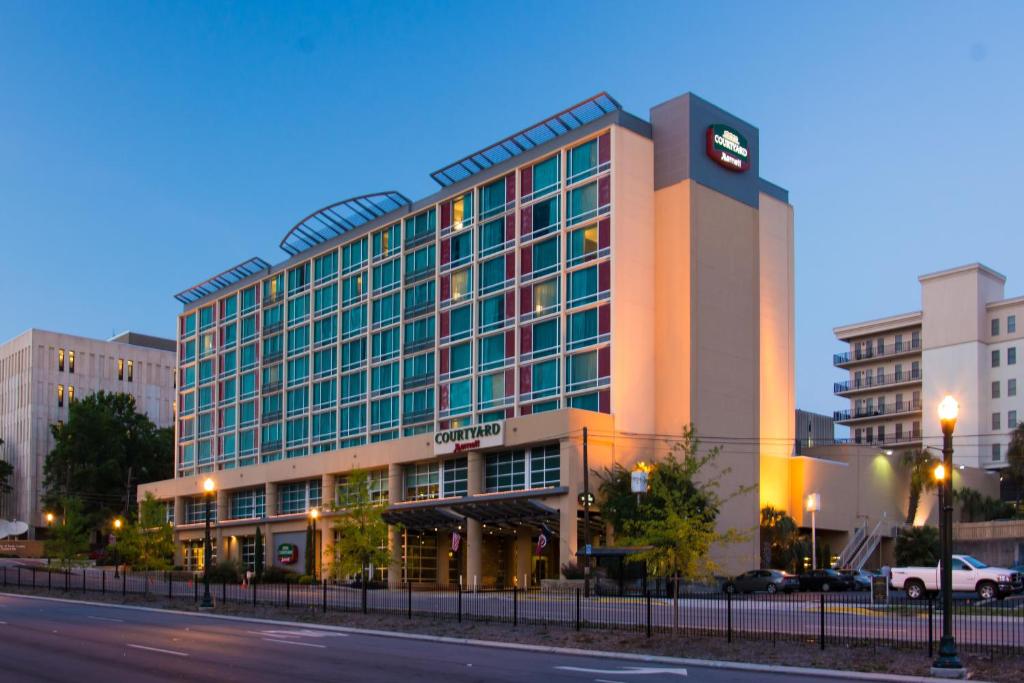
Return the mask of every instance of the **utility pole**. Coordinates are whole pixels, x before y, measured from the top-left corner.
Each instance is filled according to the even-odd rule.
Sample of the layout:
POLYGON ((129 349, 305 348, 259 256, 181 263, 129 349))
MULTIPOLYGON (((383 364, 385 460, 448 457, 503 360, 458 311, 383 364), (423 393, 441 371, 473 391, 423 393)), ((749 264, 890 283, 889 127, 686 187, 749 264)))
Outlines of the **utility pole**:
POLYGON ((588 436, 588 428, 584 425, 582 443, 583 477, 584 539, 585 546, 584 561, 584 597, 590 597, 591 551, 590 504, 591 497, 589 486, 588 436))
POLYGON ((130 505, 131 495, 131 485, 133 468, 129 465, 127 478, 123 512, 123 516, 127 519, 128 511, 130 505))

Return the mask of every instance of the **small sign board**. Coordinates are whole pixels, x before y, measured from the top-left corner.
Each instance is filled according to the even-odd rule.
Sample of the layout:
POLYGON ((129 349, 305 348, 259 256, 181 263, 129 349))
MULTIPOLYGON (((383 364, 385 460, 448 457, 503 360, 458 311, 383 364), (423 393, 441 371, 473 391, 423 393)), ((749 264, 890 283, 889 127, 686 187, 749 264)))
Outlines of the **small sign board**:
POLYGON ((889 597, 889 583, 887 575, 872 576, 871 583, 871 600, 872 604, 887 604, 889 597))
POLYGON ((497 447, 504 445, 505 426, 503 421, 496 421, 476 425, 436 432, 434 436, 434 452, 435 456, 447 455, 484 448, 497 447))
POLYGON ((593 554, 592 544, 586 544, 585 547, 585 556, 589 556, 593 554))

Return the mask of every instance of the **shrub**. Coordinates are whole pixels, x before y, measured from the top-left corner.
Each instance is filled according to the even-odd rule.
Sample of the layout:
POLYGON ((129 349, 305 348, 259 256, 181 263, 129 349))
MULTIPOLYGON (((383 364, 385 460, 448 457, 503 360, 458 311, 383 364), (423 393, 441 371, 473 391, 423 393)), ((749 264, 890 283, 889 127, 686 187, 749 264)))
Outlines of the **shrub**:
POLYGON ((570 561, 561 565, 561 569, 562 573, 566 579, 573 580, 584 579, 584 571, 577 561, 570 561))
POLYGON ((269 566, 264 569, 260 582, 265 583, 294 583, 298 577, 294 573, 275 566, 269 566))
POLYGON ((921 566, 928 567, 937 566, 940 554, 940 540, 938 528, 930 526, 914 527, 901 532, 896 540, 895 553, 896 566, 921 566))
POLYGON ((209 577, 211 582, 224 583, 240 583, 245 573, 245 568, 237 561, 230 560, 228 561, 219 562, 211 567, 209 577))
POLYGON ((311 585, 315 583, 315 580, 313 576, 305 574, 298 578, 297 583, 300 585, 311 585))

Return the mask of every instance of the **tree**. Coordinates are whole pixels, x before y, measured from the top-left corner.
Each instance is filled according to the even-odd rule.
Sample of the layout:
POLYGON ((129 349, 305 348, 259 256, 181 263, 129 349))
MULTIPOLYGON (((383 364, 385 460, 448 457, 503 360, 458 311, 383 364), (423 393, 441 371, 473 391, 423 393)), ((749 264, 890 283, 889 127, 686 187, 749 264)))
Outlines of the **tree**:
MULTIPOLYGON (((721 506, 729 500, 753 490, 753 486, 740 488, 723 496, 719 491, 721 479, 729 473, 729 469, 717 469, 715 462, 720 452, 718 446, 701 452, 701 444, 692 425, 685 428, 680 441, 673 443, 668 454, 653 464, 648 481, 650 490, 639 498, 630 492, 630 473, 619 463, 600 474, 599 494, 602 501, 602 513, 611 523, 621 544, 639 546, 646 549, 630 557, 630 561, 645 561, 653 573, 672 577, 677 591, 679 582, 711 579, 718 568, 709 555, 714 545, 735 543, 745 536, 734 529, 719 531, 716 527, 716 519, 721 506)), ((678 600, 674 600, 673 623, 678 626, 678 600)))
POLYGON ((1021 510, 1021 502, 1024 495, 1024 421, 1014 428, 1008 450, 1008 466, 1003 475, 1008 478, 1013 487, 1017 510, 1021 510))
POLYGON ((929 567, 938 565, 940 554, 940 540, 938 528, 930 526, 911 527, 901 532, 896 541, 895 552, 895 559, 897 566, 922 566, 929 567))
POLYGON ((79 500, 75 498, 65 498, 60 501, 60 507, 63 511, 62 517, 53 527, 45 544, 45 552, 48 557, 56 558, 62 567, 68 568, 79 555, 87 551, 89 547, 89 524, 81 511, 82 506, 79 500))
MULTIPOLYGON (((11 478, 13 477, 14 468, 12 464, 4 460, 0 460, 0 496, 12 492, 11 478)), ((3 446, 4 442, 3 439, 0 439, 0 446, 3 446)))
POLYGON ((906 524, 913 524, 918 510, 921 496, 923 492, 934 488, 935 484, 933 470, 938 461, 934 458, 924 449, 917 449, 903 453, 901 460, 901 464, 910 471, 910 484, 906 524))
POLYGON ((316 558, 316 539, 311 520, 308 520, 306 530, 306 549, 304 567, 304 574, 308 576, 315 576, 316 558))
POLYGON ((138 484, 173 477, 173 437, 171 429, 158 429, 145 414, 137 412, 134 398, 127 394, 101 392, 70 403, 68 422, 50 426, 56 443, 44 463, 45 504, 56 509, 61 498, 74 497, 80 500, 84 517, 93 529, 107 528, 112 517, 124 514, 131 508, 131 493, 138 484))
POLYGON ((1015 516, 1017 509, 1013 503, 1006 502, 984 495, 973 489, 966 487, 954 490, 954 499, 959 502, 961 511, 961 522, 981 522, 1002 519, 1010 519, 1015 516))
POLYGON ((257 527, 255 537, 255 550, 253 574, 256 580, 261 580, 264 569, 264 544, 263 535, 260 527, 257 527))
POLYGON ((172 525, 167 521, 164 504, 155 498, 152 493, 147 493, 141 503, 138 520, 125 528, 118 539, 117 551, 121 560, 139 570, 163 570, 170 569, 173 563, 174 545, 172 525))
POLYGON ((332 527, 336 536, 330 570, 331 576, 336 579, 343 579, 359 572, 364 586, 367 580, 367 568, 372 565, 381 566, 386 565, 390 559, 387 548, 388 526, 383 517, 381 504, 373 500, 370 491, 370 481, 365 471, 355 471, 347 477, 341 496, 341 504, 333 508, 341 514, 334 517, 332 527))
POLYGON ((799 529, 794 519, 784 511, 768 506, 761 509, 760 535, 762 550, 762 568, 770 567, 791 570, 798 569, 801 556, 801 550, 799 529))

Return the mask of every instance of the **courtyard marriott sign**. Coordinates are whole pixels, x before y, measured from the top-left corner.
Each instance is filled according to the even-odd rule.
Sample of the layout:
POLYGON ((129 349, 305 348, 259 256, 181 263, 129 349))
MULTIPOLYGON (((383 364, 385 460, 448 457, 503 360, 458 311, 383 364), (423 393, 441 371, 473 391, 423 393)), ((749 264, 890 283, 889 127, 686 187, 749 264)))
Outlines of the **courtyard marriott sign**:
POLYGON ((491 447, 504 445, 504 422, 490 422, 484 424, 442 431, 435 433, 434 438, 434 454, 438 456, 491 447))
POLYGON ((746 172, 750 167, 750 152, 745 137, 723 124, 710 125, 707 131, 706 146, 707 155, 718 164, 728 170, 736 172, 746 172))

